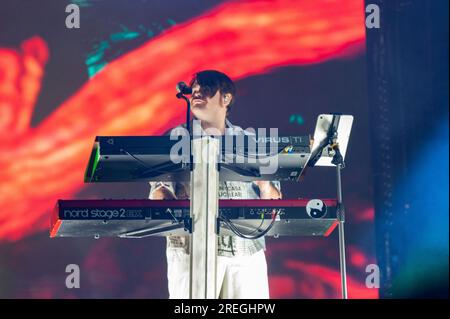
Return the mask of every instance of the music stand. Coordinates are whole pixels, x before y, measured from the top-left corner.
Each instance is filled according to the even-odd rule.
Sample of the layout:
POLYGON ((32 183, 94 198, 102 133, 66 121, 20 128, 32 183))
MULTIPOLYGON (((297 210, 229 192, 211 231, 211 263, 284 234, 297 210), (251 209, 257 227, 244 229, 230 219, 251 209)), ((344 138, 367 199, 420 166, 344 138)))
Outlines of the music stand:
POLYGON ((344 158, 346 153, 351 130, 353 121, 353 115, 329 114, 322 114, 318 116, 315 130, 311 157, 308 166, 336 166, 337 202, 337 218, 338 216, 340 269, 342 290, 342 298, 347 300, 346 262, 345 257, 345 238, 344 233, 345 211, 342 199, 341 171, 345 166, 344 158))

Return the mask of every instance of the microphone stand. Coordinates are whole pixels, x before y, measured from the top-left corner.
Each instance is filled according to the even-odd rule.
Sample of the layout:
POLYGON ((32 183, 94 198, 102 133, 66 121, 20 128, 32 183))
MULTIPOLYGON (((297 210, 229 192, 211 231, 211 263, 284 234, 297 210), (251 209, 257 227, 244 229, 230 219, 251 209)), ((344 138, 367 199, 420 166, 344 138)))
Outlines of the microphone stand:
POLYGON ((191 135, 190 120, 190 102, 188 98, 184 95, 182 95, 184 94, 180 92, 176 94, 176 96, 178 99, 182 99, 185 100, 187 108, 186 113, 186 127, 189 133, 189 135, 191 135))
POLYGON ((193 167, 194 167, 193 163, 192 142, 193 138, 191 129, 190 120, 190 111, 191 107, 189 99, 181 92, 180 92, 175 95, 179 99, 183 99, 186 103, 186 108, 187 106, 186 113, 186 128, 188 132, 189 136, 189 146, 190 150, 189 154, 189 162, 188 164, 191 172, 193 171, 193 167))

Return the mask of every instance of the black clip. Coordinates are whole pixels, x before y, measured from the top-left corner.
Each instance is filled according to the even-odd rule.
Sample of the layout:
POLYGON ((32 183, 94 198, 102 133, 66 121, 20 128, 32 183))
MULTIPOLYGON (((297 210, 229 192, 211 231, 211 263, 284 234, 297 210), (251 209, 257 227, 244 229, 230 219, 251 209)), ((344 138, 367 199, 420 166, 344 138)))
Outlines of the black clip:
POLYGON ((338 203, 336 207, 337 213, 337 219, 341 222, 345 222, 345 208, 343 203, 338 203))
POLYGON ((184 229, 188 231, 189 231, 190 235, 193 231, 192 222, 192 218, 190 217, 184 217, 184 229))
POLYGON ((220 223, 220 219, 218 216, 216 219, 216 234, 219 235, 220 233, 220 227, 221 227, 220 223))

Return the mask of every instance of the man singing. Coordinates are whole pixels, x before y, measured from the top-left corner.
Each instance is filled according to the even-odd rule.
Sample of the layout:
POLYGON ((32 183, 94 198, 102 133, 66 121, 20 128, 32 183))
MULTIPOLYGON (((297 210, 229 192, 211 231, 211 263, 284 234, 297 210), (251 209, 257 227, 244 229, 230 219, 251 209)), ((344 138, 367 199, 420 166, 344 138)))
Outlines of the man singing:
MULTIPOLYGON (((263 237, 255 240, 245 239, 235 236, 218 236, 217 279, 216 298, 231 299, 260 298, 265 299, 269 298, 269 291, 267 269, 267 265, 264 252, 265 248, 265 241, 263 237)), ((196 73, 191 80, 192 93, 190 100, 192 113, 195 119, 200 121, 202 130, 206 133, 218 132, 222 135, 230 135, 251 134, 238 126, 232 125, 226 117, 235 101, 235 86, 232 80, 225 74, 215 70, 207 70, 196 73)), ((189 298, 189 236, 169 236, 167 241, 168 285, 170 298, 184 299, 189 298)), ((279 182, 261 181, 253 182, 219 182, 219 199, 280 199, 281 195, 279 182)), ((150 182, 150 191, 149 198, 161 200, 168 199, 188 199, 190 195, 189 183, 150 182)), ((181 126, 173 129, 183 129, 181 126)))

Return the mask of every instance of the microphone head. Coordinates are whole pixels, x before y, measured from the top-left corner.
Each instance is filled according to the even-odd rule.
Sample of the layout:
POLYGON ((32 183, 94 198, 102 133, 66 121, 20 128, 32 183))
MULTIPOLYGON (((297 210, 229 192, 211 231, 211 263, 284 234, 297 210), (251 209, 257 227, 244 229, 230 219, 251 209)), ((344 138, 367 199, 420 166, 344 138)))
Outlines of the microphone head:
POLYGON ((192 88, 188 86, 185 82, 179 82, 176 86, 177 92, 181 93, 182 94, 192 94, 192 88))

